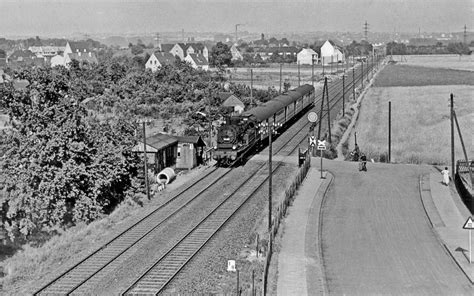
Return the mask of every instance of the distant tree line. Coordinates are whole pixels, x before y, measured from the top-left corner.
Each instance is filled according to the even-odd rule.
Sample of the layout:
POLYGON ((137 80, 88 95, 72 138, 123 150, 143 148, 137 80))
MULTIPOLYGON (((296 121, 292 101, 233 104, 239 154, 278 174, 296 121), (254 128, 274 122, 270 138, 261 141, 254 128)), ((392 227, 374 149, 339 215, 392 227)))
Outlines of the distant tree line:
POLYGON ((467 55, 471 53, 468 45, 464 43, 460 42, 456 43, 449 43, 446 45, 440 42, 434 45, 428 45, 416 46, 403 43, 391 42, 387 43, 386 52, 387 55, 410 55, 433 54, 450 54, 467 55))

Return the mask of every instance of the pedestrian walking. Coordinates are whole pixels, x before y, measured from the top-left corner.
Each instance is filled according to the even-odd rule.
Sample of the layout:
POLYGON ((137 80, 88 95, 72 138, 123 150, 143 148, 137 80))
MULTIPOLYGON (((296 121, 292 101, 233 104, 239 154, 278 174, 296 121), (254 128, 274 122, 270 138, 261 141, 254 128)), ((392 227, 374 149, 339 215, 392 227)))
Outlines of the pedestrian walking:
POLYGON ((446 185, 447 186, 449 185, 450 179, 448 167, 445 167, 445 169, 441 171, 441 173, 443 177, 442 183, 446 185))

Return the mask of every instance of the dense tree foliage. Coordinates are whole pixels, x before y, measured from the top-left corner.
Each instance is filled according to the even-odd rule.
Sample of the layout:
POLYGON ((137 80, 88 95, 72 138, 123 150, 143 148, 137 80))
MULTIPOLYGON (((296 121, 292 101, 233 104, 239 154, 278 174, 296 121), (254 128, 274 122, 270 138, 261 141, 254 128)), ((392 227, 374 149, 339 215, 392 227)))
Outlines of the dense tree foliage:
POLYGON ((214 46, 212 47, 210 55, 210 63, 215 66, 218 67, 222 67, 225 65, 229 66, 231 63, 232 55, 229 46, 221 42, 219 42, 214 46))
POLYGON ((3 153, 2 170, 5 181, 5 194, 0 202, 5 210, 4 225, 11 237, 20 235, 27 236, 38 231, 50 231, 56 228, 83 221, 90 222, 111 209, 124 198, 137 171, 138 159, 130 150, 135 144, 134 127, 119 117, 109 120, 100 120, 87 116, 87 112, 79 102, 79 97, 75 93, 75 82, 61 72, 48 69, 37 69, 30 72, 22 71, 18 76, 29 81, 29 86, 24 90, 15 90, 10 84, 0 90, 3 102, 12 122, 13 129, 5 135, 6 141, 1 142, 3 153))
MULTIPOLYGON (((209 120, 221 119, 223 113, 219 93, 225 90, 225 80, 221 74, 193 69, 190 65, 182 62, 165 66, 154 72, 146 70, 132 58, 108 58, 104 55, 104 60, 98 64, 80 64, 73 61, 68 69, 63 67, 30 69, 9 73, 14 77, 27 80, 30 84, 24 89, 17 89, 8 84, 0 89, 1 105, 11 118, 12 129, 1 137, 0 144, 0 180, 4 180, 4 194, 0 195, 1 217, 11 237, 26 236, 41 231, 50 231, 80 222, 89 222, 110 211, 125 198, 135 182, 139 160, 130 150, 136 142, 134 124, 137 118, 144 117, 167 119, 172 117, 189 118, 185 123, 188 127, 186 134, 192 134, 207 131, 209 120)), ((254 91, 255 101, 265 101, 275 96, 276 91, 254 91)), ((231 84, 231 89, 239 96, 249 96, 251 89, 231 84)))

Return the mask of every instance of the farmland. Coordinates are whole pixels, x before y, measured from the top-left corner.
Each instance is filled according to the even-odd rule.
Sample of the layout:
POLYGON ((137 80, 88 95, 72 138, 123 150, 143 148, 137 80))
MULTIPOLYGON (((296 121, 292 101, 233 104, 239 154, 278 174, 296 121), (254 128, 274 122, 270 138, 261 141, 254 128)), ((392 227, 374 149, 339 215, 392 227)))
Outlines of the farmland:
MULTIPOLYGON (((450 129, 449 104, 450 93, 453 93, 455 98, 455 108, 468 156, 472 157, 474 150, 472 131, 474 112, 473 96, 474 88, 474 72, 435 68, 401 65, 388 65, 376 78, 374 83, 375 87, 371 88, 364 99, 358 123, 356 127, 358 143, 362 151, 375 160, 383 160, 388 150, 388 101, 392 103, 392 162, 411 163, 446 164, 450 162, 450 129)), ((455 138, 455 147, 456 159, 463 158, 462 150, 459 138, 456 133, 455 138)))
MULTIPOLYGON (((269 87, 273 87, 278 90, 280 82, 280 66, 277 64, 272 64, 268 67, 253 68, 253 88, 266 89, 269 87)), ((298 66, 295 64, 282 64, 282 84, 286 81, 290 83, 290 88, 298 87, 298 66)), ((245 84, 250 86, 251 82, 251 73, 250 68, 230 68, 228 71, 230 81, 245 84)), ((300 80, 300 84, 311 84, 312 68, 310 65, 301 65, 299 70, 300 80)), ((334 64, 333 66, 324 66, 324 72, 326 75, 331 73, 342 72, 344 68, 353 66, 351 65, 338 65, 334 64)), ((320 65, 315 65, 314 68, 315 82, 322 79, 323 67, 320 65)))
POLYGON ((412 66, 419 66, 435 68, 440 68, 460 70, 474 71, 474 66, 473 55, 464 56, 454 55, 413 55, 409 56, 393 56, 394 61, 400 61, 402 60, 404 64, 412 66))

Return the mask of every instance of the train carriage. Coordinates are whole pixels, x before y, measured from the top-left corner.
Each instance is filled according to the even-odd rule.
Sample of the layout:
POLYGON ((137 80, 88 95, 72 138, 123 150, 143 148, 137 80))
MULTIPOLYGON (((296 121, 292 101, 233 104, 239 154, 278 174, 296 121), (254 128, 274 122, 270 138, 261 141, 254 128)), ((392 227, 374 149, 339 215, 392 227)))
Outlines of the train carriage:
POLYGON ((263 141, 268 137, 268 133, 259 133, 258 131, 260 124, 265 124, 270 125, 275 124, 278 129, 283 129, 288 127, 288 123, 298 117, 311 106, 314 104, 314 88, 310 85, 304 85, 282 94, 267 102, 250 110, 246 111, 239 115, 233 116, 219 129, 218 134, 217 145, 214 149, 214 158, 220 164, 230 164, 240 159, 258 146, 263 141))

